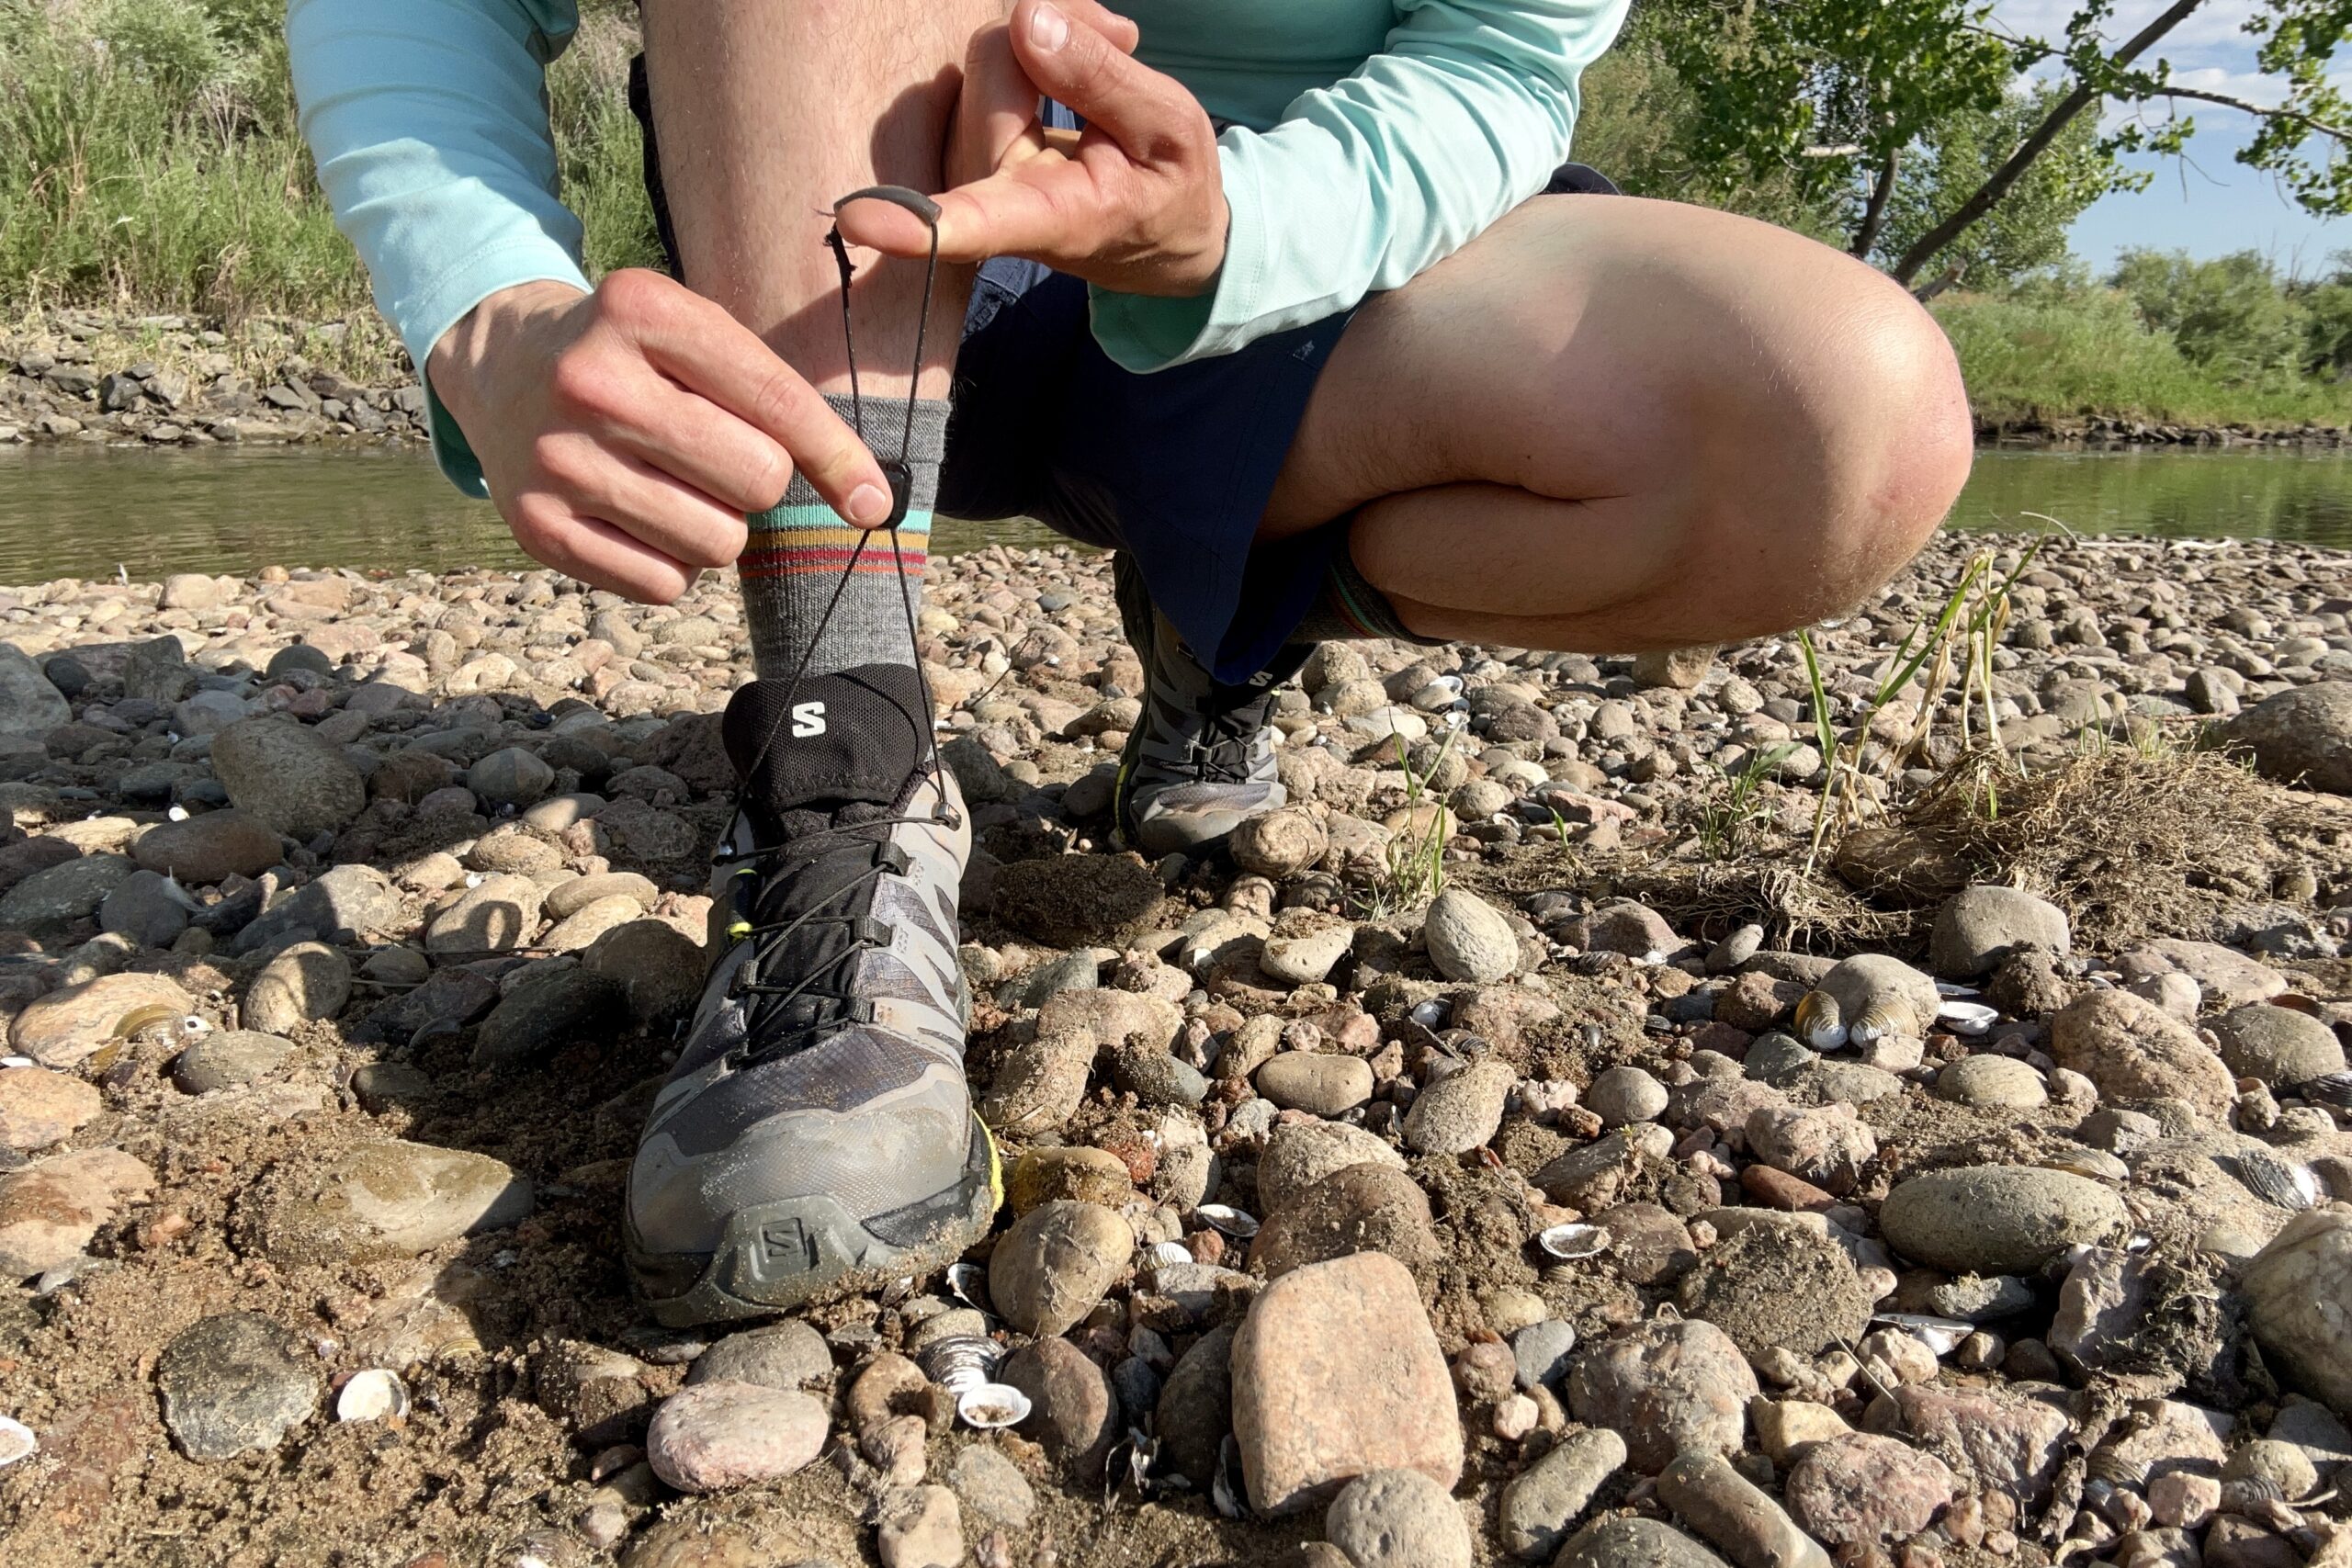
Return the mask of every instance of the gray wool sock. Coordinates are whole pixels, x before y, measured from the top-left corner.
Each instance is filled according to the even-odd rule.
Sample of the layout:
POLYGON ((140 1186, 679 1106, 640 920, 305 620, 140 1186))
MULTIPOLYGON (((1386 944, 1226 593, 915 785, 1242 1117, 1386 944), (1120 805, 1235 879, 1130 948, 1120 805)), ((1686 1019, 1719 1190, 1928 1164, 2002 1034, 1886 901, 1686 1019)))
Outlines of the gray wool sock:
MULTIPOLYGON (((869 396, 864 400, 864 436, 885 468, 903 461, 910 478, 908 509, 897 531, 897 548, 888 529, 863 530, 844 523, 797 472, 780 505, 749 516, 750 540, 739 566, 757 678, 787 681, 798 671, 814 675, 876 663, 910 664, 915 660, 910 616, 918 611, 950 404, 944 400, 917 400, 910 435, 904 400, 869 396)), ((827 402, 846 421, 854 408, 847 394, 827 393, 827 402)))

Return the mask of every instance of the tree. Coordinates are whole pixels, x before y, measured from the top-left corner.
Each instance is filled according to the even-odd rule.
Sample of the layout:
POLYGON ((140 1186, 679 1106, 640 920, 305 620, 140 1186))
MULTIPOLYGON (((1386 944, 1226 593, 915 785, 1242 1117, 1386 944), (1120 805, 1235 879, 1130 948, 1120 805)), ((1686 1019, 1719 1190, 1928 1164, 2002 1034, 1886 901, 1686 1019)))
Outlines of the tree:
POLYGON ((2194 123, 2178 111, 2182 102, 2217 104, 2255 118, 2258 127, 2238 160, 2278 175, 2304 207, 2319 214, 2352 213, 2352 108, 2328 80, 2329 66, 2352 21, 2347 0, 2256 0, 2244 30, 2259 40, 2256 64, 2279 96, 2272 105, 2175 83, 2169 62, 2152 52, 2189 17, 2222 0, 2176 0, 2120 43, 2106 37, 2115 0, 2080 0, 2056 38, 2020 37, 1999 30, 1984 0, 1652 0, 1669 14, 1659 20, 1665 57, 1692 96, 1701 158, 1750 179, 1782 169, 1844 214, 1849 247, 1858 256, 1883 254, 1889 272, 1912 285, 2005 205, 2058 192, 2070 200, 2145 182, 2120 164, 2125 152, 2178 152, 2194 123), (1946 182, 1932 214, 1915 212, 1899 250, 1884 241, 1908 162, 1938 158, 1939 129, 2005 118, 2011 78, 2033 70, 2048 84, 2002 135, 2015 140, 1972 181, 1946 182), (2105 130, 2098 111, 2112 103, 2143 110, 2105 130), (2039 184, 2052 157, 2075 164, 2052 186, 2039 184))
POLYGON ((2232 381, 2254 381, 2273 371, 2301 371, 2307 349, 2308 313, 2302 305, 2282 289, 2276 269, 2267 258, 2251 250, 2200 262, 2181 252, 2126 251, 2119 258, 2109 281, 2129 299, 2148 328, 2170 333, 2185 356, 2232 381))
MULTIPOLYGON (((2083 209, 2118 185, 2117 162, 2100 149, 2097 125, 2079 118, 2067 126, 2002 200, 1939 254, 1939 270, 1982 284, 2018 278, 2057 263, 2066 255, 2068 230, 2083 209)), ((2030 130, 2045 117, 2059 90, 2045 85, 2010 89, 1994 109, 1966 109, 1930 129, 1905 157, 1871 259, 1890 267, 1948 213, 1981 186, 2030 130)))

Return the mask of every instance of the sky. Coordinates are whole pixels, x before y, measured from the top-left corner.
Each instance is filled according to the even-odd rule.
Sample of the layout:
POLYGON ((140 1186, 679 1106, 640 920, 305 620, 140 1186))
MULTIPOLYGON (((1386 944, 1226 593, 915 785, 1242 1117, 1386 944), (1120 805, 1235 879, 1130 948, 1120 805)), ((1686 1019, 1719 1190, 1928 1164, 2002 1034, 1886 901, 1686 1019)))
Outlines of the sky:
MULTIPOLYGON (((2123 248, 2183 249, 2201 257, 2250 249, 2264 252, 2287 270, 2326 271, 2331 252, 2352 249, 2352 220, 2318 220, 2301 210, 2270 175, 2234 162, 2233 153, 2252 136, 2252 118, 2219 105, 2182 103, 2198 128, 2183 159, 2138 159, 2156 175, 2144 192, 2110 194, 2088 209, 2075 224, 2070 242, 2076 254, 2102 271, 2123 248)), ((2255 72, 2255 41, 2240 29, 2255 7, 2251 0, 2212 0, 2163 39, 2147 58, 2168 57, 2180 83, 2258 101, 2276 100, 2279 93, 2255 72)), ((1996 0, 1995 17, 2015 32, 2056 39, 2074 7, 2070 0, 1996 0)), ((2167 0, 2120 0, 2106 29, 2110 43, 2120 42, 2164 8, 2167 0)))

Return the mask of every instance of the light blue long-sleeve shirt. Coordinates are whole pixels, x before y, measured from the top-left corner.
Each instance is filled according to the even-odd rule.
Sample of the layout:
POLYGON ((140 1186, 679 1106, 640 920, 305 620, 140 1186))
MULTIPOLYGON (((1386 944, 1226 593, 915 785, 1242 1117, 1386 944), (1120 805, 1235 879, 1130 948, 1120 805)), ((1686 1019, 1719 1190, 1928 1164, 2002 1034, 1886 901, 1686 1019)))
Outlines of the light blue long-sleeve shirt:
MULTIPOLYGON (((1181 80, 1222 123, 1218 152, 1231 220, 1224 265, 1209 292, 1182 300, 1093 290, 1091 330, 1111 358, 1137 372, 1234 351, 1259 337, 1312 321, 1403 283, 1460 247, 1542 186, 1569 149, 1581 72, 1610 45, 1628 0, 1113 0, 1141 29, 1140 60, 1181 80)), ((287 28, 303 126, 338 220, 368 265, 378 303, 421 368, 439 338, 483 297, 512 285, 550 278, 583 287, 580 224, 560 200, 542 73, 577 27, 573 0, 289 0, 287 28)), ((435 444, 446 471, 464 488, 483 494, 479 468, 436 402, 435 444)))

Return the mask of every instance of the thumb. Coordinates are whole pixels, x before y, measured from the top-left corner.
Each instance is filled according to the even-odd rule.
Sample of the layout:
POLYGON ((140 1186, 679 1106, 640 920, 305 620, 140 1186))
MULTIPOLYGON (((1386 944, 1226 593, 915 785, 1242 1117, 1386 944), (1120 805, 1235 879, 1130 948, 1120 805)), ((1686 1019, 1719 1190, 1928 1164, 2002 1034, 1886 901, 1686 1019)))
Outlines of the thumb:
POLYGON ((1088 0, 1021 0, 1009 27, 1014 51, 1028 77, 1044 95, 1068 107, 1139 163, 1166 143, 1169 134, 1189 124, 1189 96, 1177 82, 1131 58, 1129 38, 1112 39, 1091 23, 1100 9, 1088 0))

